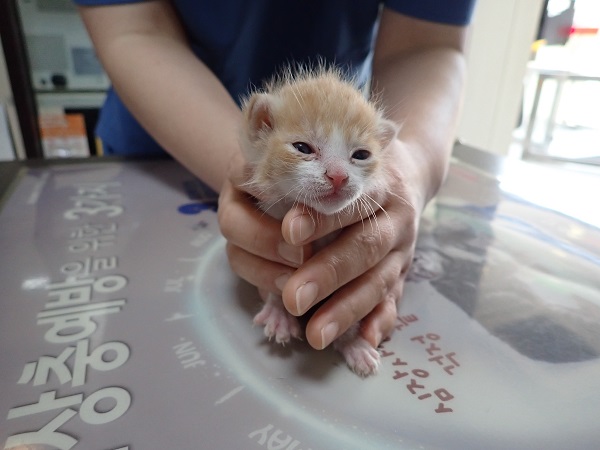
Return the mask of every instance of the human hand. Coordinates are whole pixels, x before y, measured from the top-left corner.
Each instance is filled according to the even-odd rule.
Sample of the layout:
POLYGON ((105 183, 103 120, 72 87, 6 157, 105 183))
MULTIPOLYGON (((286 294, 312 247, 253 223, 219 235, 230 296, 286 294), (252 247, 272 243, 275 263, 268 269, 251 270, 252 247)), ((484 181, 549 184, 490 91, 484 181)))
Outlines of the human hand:
POLYGON ((287 310, 294 315, 302 315, 314 305, 327 298, 308 322, 305 334, 310 345, 317 349, 324 348, 356 322, 361 321, 361 335, 375 348, 394 330, 398 303, 402 295, 405 277, 412 260, 420 213, 425 201, 419 168, 404 145, 396 140, 385 150, 391 153, 389 192, 382 192, 374 197, 375 217, 369 217, 365 210, 342 216, 323 216, 302 206, 292 208, 281 223, 259 210, 250 195, 236 188, 244 182, 242 157, 233 161, 230 180, 223 187, 219 201, 219 221, 222 233, 227 239, 227 253, 231 267, 239 276, 257 287, 264 299, 267 292, 281 293, 287 310), (337 238, 311 258, 311 242, 341 228, 337 238))
POLYGON ((295 271, 283 288, 283 301, 288 311, 299 316, 316 304, 326 299, 311 318, 306 329, 306 336, 310 345, 317 349, 324 348, 356 322, 361 321, 361 335, 375 348, 391 333, 396 323, 397 305, 402 295, 406 275, 412 261, 420 215, 425 202, 425 185, 420 176, 421 168, 406 146, 397 139, 385 150, 391 153, 388 160, 390 164, 389 190, 374 196, 374 215, 368 218, 365 210, 349 215, 324 216, 312 211, 308 213, 302 205, 291 209, 283 219, 282 230, 285 241, 293 245, 305 245, 337 229, 343 228, 336 239, 309 259, 295 271))
POLYGON ((251 195, 237 188, 245 181, 243 157, 235 156, 230 165, 230 176, 223 186, 219 199, 218 218, 221 231, 227 240, 226 250, 230 265, 236 274, 258 288, 264 300, 267 292, 281 293, 284 285, 294 272, 310 254, 311 245, 293 245, 286 242, 283 238, 281 230, 281 222, 260 211, 251 195))

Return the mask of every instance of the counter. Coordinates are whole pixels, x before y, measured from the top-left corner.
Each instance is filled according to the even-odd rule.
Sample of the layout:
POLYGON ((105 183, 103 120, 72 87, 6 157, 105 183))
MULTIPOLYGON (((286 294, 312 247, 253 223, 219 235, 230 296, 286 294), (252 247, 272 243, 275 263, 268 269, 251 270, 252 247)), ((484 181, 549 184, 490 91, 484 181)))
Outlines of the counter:
POLYGON ((501 159, 457 144, 446 184, 425 211, 412 270, 407 281, 394 335, 380 347, 383 366, 377 376, 362 380, 348 370, 336 351, 314 351, 301 341, 282 348, 266 341, 260 328, 251 326, 260 301, 255 289, 238 279, 229 269, 216 219, 216 196, 173 161, 114 161, 0 166, 5 191, 0 216, 0 444, 5 449, 296 449, 526 449, 597 449, 600 442, 600 275, 600 214, 588 194, 600 190, 599 179, 501 159))

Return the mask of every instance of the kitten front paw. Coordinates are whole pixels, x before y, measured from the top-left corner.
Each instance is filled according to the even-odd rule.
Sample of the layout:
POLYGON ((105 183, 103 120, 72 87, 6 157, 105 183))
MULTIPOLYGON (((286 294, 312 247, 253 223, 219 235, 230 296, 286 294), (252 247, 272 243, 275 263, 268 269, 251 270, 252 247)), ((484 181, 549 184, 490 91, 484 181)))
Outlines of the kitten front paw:
POLYGON ((348 340, 338 343, 334 342, 334 347, 344 356, 346 363, 350 369, 358 375, 364 378, 377 374, 380 366, 380 355, 378 351, 369 344, 366 340, 359 336, 356 336, 348 340))
POLYGON ((261 310, 254 318, 254 324, 264 326, 264 335, 272 341, 273 337, 278 344, 287 344, 292 338, 301 339, 301 328, 297 318, 289 313, 282 304, 272 301, 267 301, 263 306, 261 310))

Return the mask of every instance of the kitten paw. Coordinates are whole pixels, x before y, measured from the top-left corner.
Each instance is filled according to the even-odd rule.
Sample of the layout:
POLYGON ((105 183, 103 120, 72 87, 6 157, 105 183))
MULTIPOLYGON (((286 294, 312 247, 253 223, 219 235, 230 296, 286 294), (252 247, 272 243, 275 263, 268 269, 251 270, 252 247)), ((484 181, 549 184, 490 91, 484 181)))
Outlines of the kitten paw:
POLYGON ((366 340, 359 336, 355 337, 338 345, 334 345, 336 349, 344 356, 346 363, 350 369, 358 375, 364 378, 377 374, 380 366, 380 355, 378 351, 369 344, 366 340))
POLYGON ((273 337, 278 344, 287 344, 292 338, 301 339, 301 328, 297 318, 289 313, 284 307, 273 302, 266 302, 263 306, 262 310, 254 317, 254 324, 264 326, 264 335, 272 341, 273 337))

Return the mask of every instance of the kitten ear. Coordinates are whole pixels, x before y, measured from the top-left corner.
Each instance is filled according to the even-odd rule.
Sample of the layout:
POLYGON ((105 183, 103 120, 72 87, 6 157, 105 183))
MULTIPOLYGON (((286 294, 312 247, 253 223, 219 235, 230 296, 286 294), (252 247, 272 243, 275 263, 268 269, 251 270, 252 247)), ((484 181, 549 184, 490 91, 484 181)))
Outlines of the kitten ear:
POLYGON ((382 118, 379 122, 378 137, 380 144, 382 149, 386 148, 392 140, 396 137, 398 133, 400 128, 398 124, 390 120, 382 118))
POLYGON ((269 130, 273 128, 273 117, 271 111, 271 102, 272 100, 270 95, 265 93, 255 93, 250 97, 245 106, 246 118, 248 125, 253 136, 255 136, 262 130, 267 129, 269 130))

